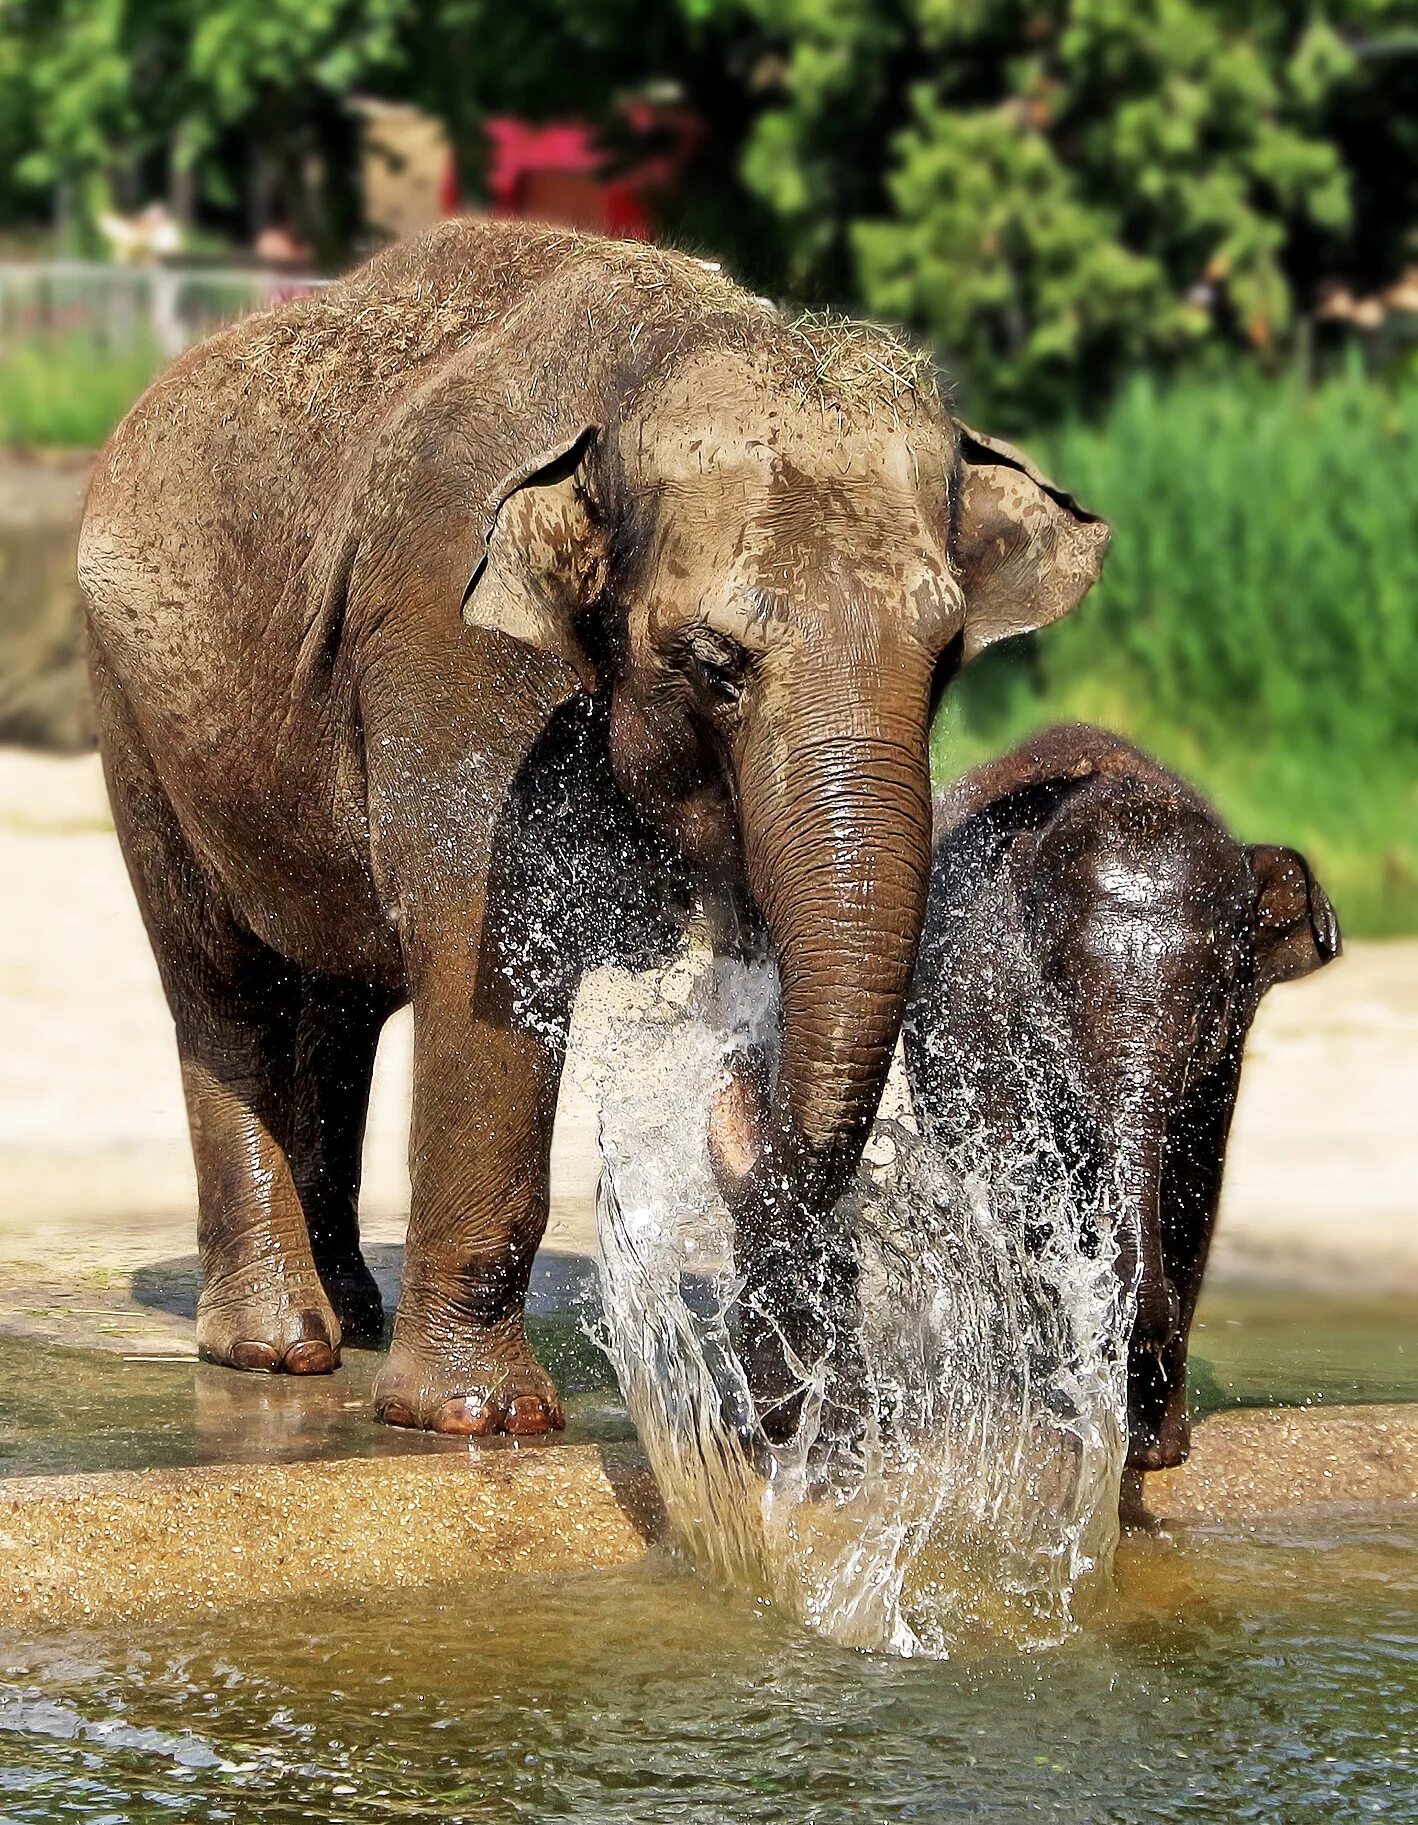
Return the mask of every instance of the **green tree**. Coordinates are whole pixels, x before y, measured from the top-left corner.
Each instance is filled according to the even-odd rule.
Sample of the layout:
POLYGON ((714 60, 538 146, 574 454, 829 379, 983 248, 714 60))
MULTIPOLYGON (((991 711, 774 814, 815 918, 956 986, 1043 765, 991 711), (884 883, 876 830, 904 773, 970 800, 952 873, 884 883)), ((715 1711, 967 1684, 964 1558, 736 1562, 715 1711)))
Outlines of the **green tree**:
POLYGON ((290 170, 300 160, 320 167, 327 181, 317 180, 309 217, 340 223, 339 186, 352 181, 349 118, 341 103, 352 88, 391 65, 398 51, 393 29, 408 0, 262 0, 260 7, 224 0, 8 0, 0 30, 0 115, 24 118, 29 142, 13 168, 16 186, 69 199, 79 223, 89 223, 104 206, 136 204, 176 172, 192 172, 221 201, 233 200, 222 159, 234 137, 243 149, 270 147, 290 214, 301 215, 303 198, 290 170))
POLYGON ((914 324, 996 412, 1021 417, 1097 401, 1135 363, 1165 364, 1226 342, 1274 360, 1327 276, 1370 288, 1418 255, 1418 0, 517 0, 0 0, 0 212, 59 189, 85 218, 109 195, 131 203, 183 171, 210 206, 235 213, 262 172, 334 259, 356 231, 351 96, 363 90, 416 103, 446 122, 470 196, 477 195, 488 115, 577 116, 598 125, 612 149, 625 142, 623 101, 633 93, 675 93, 703 124, 702 148, 682 195, 665 203, 670 233, 728 254, 751 281, 820 304, 858 306, 914 324))
POLYGON ((237 215, 255 187, 276 192, 281 212, 333 259, 352 239, 356 122, 348 102, 362 92, 413 103, 445 122, 461 168, 465 193, 476 197, 484 164, 484 123, 491 113, 586 117, 615 138, 621 95, 667 76, 709 97, 718 87, 717 133, 704 165, 716 204, 736 189, 731 163, 740 141, 732 81, 712 66, 717 35, 692 27, 673 5, 646 0, 343 0, 0 0, 0 151, 11 152, 0 178, 0 214, 11 219, 60 193, 83 223, 112 203, 131 207, 182 176, 208 204, 237 215))
POLYGON ((889 0, 697 0, 697 11, 750 16, 782 48, 766 104, 754 123, 743 156, 744 181, 769 203, 787 238, 786 268, 807 294, 851 290, 869 309, 911 322, 938 340, 951 364, 1002 409, 1031 413, 1092 400, 1137 360, 1170 361, 1204 340, 1226 340, 1265 354, 1282 346, 1325 271, 1376 280, 1398 267, 1418 217, 1418 127, 1411 104, 1418 54, 1414 0, 1339 0, 1327 7, 1275 0, 889 0))

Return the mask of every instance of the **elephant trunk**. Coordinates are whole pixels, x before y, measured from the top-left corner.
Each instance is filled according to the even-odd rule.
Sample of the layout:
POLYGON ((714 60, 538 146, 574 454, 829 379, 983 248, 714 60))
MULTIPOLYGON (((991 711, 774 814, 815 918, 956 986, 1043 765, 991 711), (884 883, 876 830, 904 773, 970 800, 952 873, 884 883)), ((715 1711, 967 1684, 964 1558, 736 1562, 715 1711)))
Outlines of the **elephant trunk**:
POLYGON ((1176 1336, 1180 1317, 1176 1292, 1167 1277, 1163 1248, 1161 1199, 1162 1169, 1160 1123, 1144 1119, 1123 1128, 1118 1159, 1119 1223, 1118 1270, 1125 1286, 1135 1288, 1135 1316, 1132 1334, 1135 1343, 1156 1350, 1176 1336))
POLYGON ((930 810, 926 744, 925 679, 915 691, 896 686, 897 713, 857 711, 861 728, 825 736, 806 706, 801 733, 750 746, 739 773, 749 884, 767 923, 781 990, 782 1038, 778 1075, 764 1106, 764 1149, 754 1176, 768 1202, 823 1213, 854 1170, 879 1101, 902 1019, 924 915, 929 863, 930 810))
POLYGON ((899 1033, 924 918, 930 855, 930 813, 927 757, 928 659, 916 667, 873 666, 869 694, 844 668, 820 674, 814 689, 796 680, 793 715, 764 716, 746 731, 736 770, 748 884, 767 928, 781 995, 781 1040, 776 1078, 765 1083, 758 1060, 727 1086, 711 1123, 710 1150, 734 1216, 736 1262, 744 1281, 738 1344, 764 1433, 773 1441, 791 1438, 800 1422, 813 1363, 827 1370, 817 1436, 820 1445, 858 1437, 869 1397, 853 1320, 858 1265, 849 1238, 830 1224, 832 1208, 855 1168, 876 1111, 899 1033))

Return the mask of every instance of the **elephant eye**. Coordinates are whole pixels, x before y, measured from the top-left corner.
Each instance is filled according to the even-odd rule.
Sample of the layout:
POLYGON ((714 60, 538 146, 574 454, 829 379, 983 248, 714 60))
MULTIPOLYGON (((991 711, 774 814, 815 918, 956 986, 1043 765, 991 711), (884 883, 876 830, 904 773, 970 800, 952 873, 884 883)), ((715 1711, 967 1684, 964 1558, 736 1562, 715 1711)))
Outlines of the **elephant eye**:
POLYGON ((686 635, 681 649, 684 668, 696 682, 722 700, 735 701, 741 693, 751 661, 748 651, 731 637, 707 628, 695 628, 686 635))

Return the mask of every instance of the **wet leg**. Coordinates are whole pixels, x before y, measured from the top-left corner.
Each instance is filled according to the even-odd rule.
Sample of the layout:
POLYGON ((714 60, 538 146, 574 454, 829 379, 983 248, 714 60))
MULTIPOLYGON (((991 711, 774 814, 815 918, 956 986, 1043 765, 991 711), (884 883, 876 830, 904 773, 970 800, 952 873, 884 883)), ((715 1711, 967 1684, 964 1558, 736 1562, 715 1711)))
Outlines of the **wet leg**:
POLYGON ((375 1387, 376 1410, 387 1422, 457 1433, 538 1433, 561 1429, 565 1418, 554 1383, 530 1350, 523 1306, 535 1253, 547 1223, 550 1142, 564 1049, 564 1015, 534 1027, 477 1014, 473 990, 455 969, 415 990, 414 1106, 411 1156, 413 1191, 405 1269, 391 1353, 375 1387))
POLYGON ((199 1352, 208 1359, 245 1369, 309 1373, 330 1371, 338 1361, 340 1330, 315 1268, 303 1212, 286 1156, 299 984, 293 969, 240 928, 216 883, 201 868, 188 845, 123 700, 96 652, 92 668, 105 771, 120 840, 174 1020, 198 1181, 198 1240, 203 1282, 197 1324, 199 1352))
POLYGON ((337 1365, 342 1332, 314 1262, 303 1206, 288 1161, 299 989, 292 973, 266 956, 249 957, 225 979, 191 969, 184 972, 177 1037, 197 1170, 199 1201, 198 1238, 203 1280, 198 1310, 198 1350, 205 1358, 240 1368, 298 1373, 325 1373, 337 1365))
POLYGON ((380 1347, 384 1316, 380 1291, 360 1251, 358 1208, 364 1129, 379 1032, 395 1004, 394 996, 362 984, 307 973, 302 980, 294 1050, 291 1164, 318 1273, 340 1325, 343 1343, 353 1347, 380 1347))

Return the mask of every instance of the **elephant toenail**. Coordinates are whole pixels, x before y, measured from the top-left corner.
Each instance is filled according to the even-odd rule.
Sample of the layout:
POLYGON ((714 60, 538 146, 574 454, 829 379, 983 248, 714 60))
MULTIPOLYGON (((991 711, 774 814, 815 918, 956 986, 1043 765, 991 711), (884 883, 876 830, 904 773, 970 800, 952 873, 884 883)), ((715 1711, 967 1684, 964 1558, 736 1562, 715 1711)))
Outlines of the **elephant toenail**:
POLYGON ((338 1364, 338 1352, 325 1340, 309 1339, 293 1345, 286 1355, 284 1365, 288 1373, 296 1375, 331 1373, 338 1364))
POLYGON ((402 1427, 417 1428, 420 1422, 413 1410, 405 1403, 396 1400, 385 1403, 378 1411, 378 1415, 385 1423, 402 1427))
POLYGON ((444 1402, 435 1416, 433 1429, 440 1433, 458 1436, 482 1436, 494 1429, 492 1418, 482 1409, 472 1407, 464 1397, 457 1397, 444 1402))
POLYGON ((278 1369, 280 1360, 278 1352, 268 1344, 253 1340, 237 1342, 231 1349, 230 1358, 233 1365, 243 1370, 273 1373, 278 1369))
POLYGON ((514 1401, 505 1422, 505 1430, 511 1435, 532 1435, 560 1429, 565 1423, 558 1411, 548 1409, 545 1403, 537 1396, 522 1396, 514 1401))

